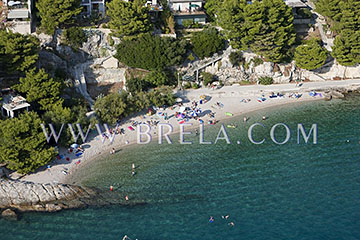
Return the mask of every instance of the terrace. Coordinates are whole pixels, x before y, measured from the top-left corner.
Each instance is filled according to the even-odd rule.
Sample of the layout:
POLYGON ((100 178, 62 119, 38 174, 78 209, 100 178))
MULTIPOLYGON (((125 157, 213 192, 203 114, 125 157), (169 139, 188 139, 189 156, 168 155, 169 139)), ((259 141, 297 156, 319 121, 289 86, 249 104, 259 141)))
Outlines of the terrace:
POLYGON ((8 117, 13 118, 17 116, 20 112, 24 110, 28 111, 30 104, 26 102, 26 99, 21 96, 12 94, 8 94, 8 95, 3 96, 2 107, 2 114, 4 117, 8 117))

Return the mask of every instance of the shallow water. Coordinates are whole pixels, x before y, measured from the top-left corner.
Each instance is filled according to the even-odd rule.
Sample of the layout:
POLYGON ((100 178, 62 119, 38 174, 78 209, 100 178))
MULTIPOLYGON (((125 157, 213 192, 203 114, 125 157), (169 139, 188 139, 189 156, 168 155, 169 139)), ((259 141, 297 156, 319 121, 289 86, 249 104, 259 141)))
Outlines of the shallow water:
MULTIPOLYGON (((223 141, 210 145, 200 145, 196 136, 186 136, 186 140, 191 140, 195 143, 191 145, 181 145, 177 143, 178 135, 173 136, 173 145, 158 145, 155 141, 148 145, 126 147, 116 154, 84 166, 75 178, 85 185, 108 189, 111 184, 115 186, 115 190, 129 195, 130 199, 143 199, 149 204, 133 207, 113 206, 66 211, 53 214, 30 213, 24 215, 19 222, 8 222, 0 220, 1 239, 120 239, 126 234, 135 239, 261 239, 360 239, 360 124, 358 120, 360 115, 359 96, 352 95, 345 100, 313 102, 289 105, 251 113, 249 122, 245 124, 240 117, 227 120, 224 124, 234 123, 239 126, 235 129, 226 129, 233 144, 228 145, 223 141), (291 137, 289 142, 283 145, 277 145, 272 142, 269 135, 271 126, 280 122, 287 124, 291 130, 291 137), (318 123, 318 144, 304 143, 297 144, 297 123, 302 123, 308 131, 313 123, 318 123), (262 122, 267 128, 257 127, 254 131, 256 141, 266 137, 265 144, 255 145, 249 142, 247 136, 248 127, 255 122, 262 122), (138 165, 136 177, 131 177, 131 163, 138 165), (227 214, 231 215, 228 221, 220 217, 227 214), (210 215, 216 219, 212 224, 208 220, 210 215), (270 117, 265 121, 260 120, 263 115, 270 117), (227 225, 231 220, 235 223, 234 227, 227 225)), ((205 140, 214 141, 219 130, 220 124, 205 129, 205 140)), ((275 135, 280 141, 284 139, 284 131, 280 126, 275 135)))

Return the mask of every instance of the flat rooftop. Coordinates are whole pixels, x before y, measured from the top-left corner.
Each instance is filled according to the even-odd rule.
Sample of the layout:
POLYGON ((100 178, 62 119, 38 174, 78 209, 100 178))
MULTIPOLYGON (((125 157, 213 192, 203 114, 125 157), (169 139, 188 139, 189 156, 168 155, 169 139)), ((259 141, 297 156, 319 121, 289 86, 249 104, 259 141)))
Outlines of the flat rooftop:
POLYGON ((308 6, 305 3, 300 0, 285 0, 285 3, 289 6, 293 8, 304 8, 302 7, 306 8, 308 6))
POLYGON ((2 107, 8 111, 13 111, 25 108, 30 107, 30 104, 25 101, 27 100, 23 97, 18 95, 16 96, 10 95, 6 95, 4 96, 3 97, 3 103, 2 107))

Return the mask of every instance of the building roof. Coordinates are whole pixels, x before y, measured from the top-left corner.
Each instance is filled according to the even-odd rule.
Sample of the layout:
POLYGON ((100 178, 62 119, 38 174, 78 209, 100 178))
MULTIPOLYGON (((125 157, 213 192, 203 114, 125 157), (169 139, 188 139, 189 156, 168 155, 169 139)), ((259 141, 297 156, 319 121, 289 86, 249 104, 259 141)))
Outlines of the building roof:
POLYGON ((289 6, 293 8, 302 8, 302 7, 306 8, 308 6, 305 3, 300 0, 285 0, 285 3, 289 6))
POLYGON ((8 111, 13 111, 25 108, 30 107, 30 105, 31 104, 27 103, 25 98, 21 96, 5 95, 3 98, 3 105, 2 107, 8 111))

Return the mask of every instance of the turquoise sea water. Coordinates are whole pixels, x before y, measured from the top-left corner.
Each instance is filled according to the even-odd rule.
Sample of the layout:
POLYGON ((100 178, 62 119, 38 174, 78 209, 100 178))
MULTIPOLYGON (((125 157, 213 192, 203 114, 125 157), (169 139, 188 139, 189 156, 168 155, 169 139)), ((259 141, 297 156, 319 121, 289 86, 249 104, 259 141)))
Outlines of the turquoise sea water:
MULTIPOLYGON (((127 147, 115 155, 96 161, 83 167, 75 179, 86 185, 108 190, 110 184, 114 185, 116 190, 127 193, 131 199, 144 199, 148 204, 139 206, 113 206, 64 211, 53 214, 27 213, 17 222, 8 222, 0 219, 1 239, 121 239, 126 234, 133 239, 145 240, 190 239, 236 239, 253 240, 290 239, 294 240, 317 239, 351 240, 360 239, 360 96, 353 95, 344 100, 313 102, 285 106, 251 113, 249 122, 244 124, 241 117, 227 120, 224 124, 234 123, 239 126, 235 129, 227 129, 233 144, 227 145, 223 140, 214 145, 199 145, 197 137, 188 135, 185 139, 194 141, 193 145, 181 145, 177 143, 178 135, 173 136, 173 145, 159 145, 155 142, 149 145, 127 147), (269 135, 271 126, 279 122, 286 123, 291 130, 291 139, 287 144, 279 146, 272 142, 269 135), (302 123, 308 131, 313 123, 318 123, 318 144, 305 144, 303 140, 297 145, 297 123, 302 123), (262 122, 267 129, 255 128, 255 140, 267 139, 261 146, 252 144, 247 140, 247 128, 254 122, 262 122), (131 176, 131 163, 138 165, 136 177, 131 176), (209 223, 209 216, 214 216, 215 222, 209 223), (228 220, 222 219, 221 215, 230 215, 228 220), (263 115, 270 117, 265 121, 260 120, 263 115), (234 227, 227 225, 231 220, 235 223, 234 227)), ((220 125, 205 129, 205 141, 215 141, 220 125)), ((276 134, 280 141, 285 137, 280 127, 276 134)))

